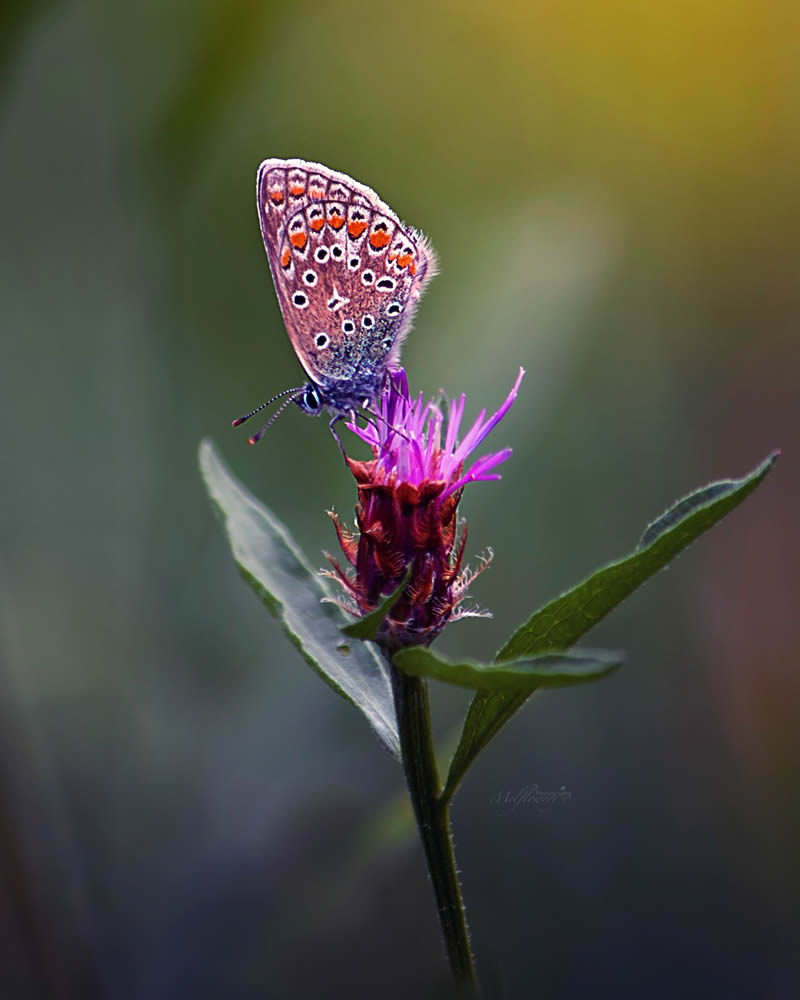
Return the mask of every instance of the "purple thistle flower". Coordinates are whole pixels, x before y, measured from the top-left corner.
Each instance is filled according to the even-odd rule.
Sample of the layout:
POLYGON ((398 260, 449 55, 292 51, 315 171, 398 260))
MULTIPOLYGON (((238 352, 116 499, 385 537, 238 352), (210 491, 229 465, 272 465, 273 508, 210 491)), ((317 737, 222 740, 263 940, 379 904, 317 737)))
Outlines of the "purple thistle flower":
POLYGON ((469 482, 500 479, 500 474, 488 472, 510 456, 512 449, 507 448, 479 459, 462 475, 461 470, 466 459, 484 440, 506 414, 515 400, 525 370, 520 368, 515 384, 501 407, 486 421, 486 409, 482 410, 460 444, 457 440, 465 405, 465 393, 450 402, 445 439, 442 447, 443 413, 434 401, 424 402, 422 392, 414 401, 410 399, 407 378, 403 368, 391 373, 389 385, 379 403, 376 421, 363 428, 348 422, 347 427, 371 446, 380 470, 385 478, 418 486, 426 480, 444 480, 447 484, 442 500, 469 482))
POLYGON ((363 428, 352 422, 346 426, 371 447, 374 458, 365 462, 347 459, 358 484, 359 500, 356 510, 358 534, 350 533, 332 513, 341 547, 353 570, 345 573, 331 556, 332 575, 347 592, 342 607, 358 616, 372 611, 382 598, 394 592, 411 566, 412 572, 402 595, 385 620, 380 639, 390 649, 432 642, 449 621, 475 613, 459 608, 473 579, 490 563, 487 556, 475 572, 461 568, 466 538, 466 523, 457 519, 457 506, 466 483, 500 479, 495 469, 511 455, 510 447, 482 456, 465 468, 466 461, 511 408, 524 373, 522 368, 503 405, 488 419, 484 408, 459 442, 458 437, 465 406, 465 394, 448 403, 446 425, 442 407, 433 401, 425 402, 422 393, 412 401, 403 369, 391 373, 373 421, 363 428))

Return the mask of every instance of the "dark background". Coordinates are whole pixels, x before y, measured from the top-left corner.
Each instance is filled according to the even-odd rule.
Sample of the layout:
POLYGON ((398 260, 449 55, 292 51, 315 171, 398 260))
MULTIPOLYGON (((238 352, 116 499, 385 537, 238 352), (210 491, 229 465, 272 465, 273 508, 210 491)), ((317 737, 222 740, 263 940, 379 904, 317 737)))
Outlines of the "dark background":
MULTIPOLYGON (((517 403, 492 440, 515 449, 501 483, 474 485, 464 497, 472 557, 491 544, 496 559, 473 593, 496 617, 453 626, 439 643, 443 652, 488 656, 533 608, 635 544, 644 525, 678 496, 711 479, 744 474, 776 446, 784 455, 759 491, 587 638, 629 652, 626 667, 599 685, 538 695, 483 753, 454 803, 456 842, 476 950, 485 980, 506 997, 796 997, 800 986, 798 563, 800 558, 800 292, 800 7, 793 1, 406 3, 147 2, 139 4, 35 3, 5 7, 0 84, 2 513, 0 532, 0 959, 3 997, 219 998, 436 995, 447 977, 422 859, 404 808, 402 775, 357 713, 314 677, 237 574, 196 470, 197 442, 210 434, 238 476, 288 524, 314 565, 335 542, 325 509, 351 512, 355 490, 324 424, 289 411, 255 450, 229 420, 300 377, 277 307, 254 213, 254 170, 266 155, 317 159, 366 183, 434 241, 443 269, 424 300, 404 356, 413 388, 468 393, 467 417, 501 402, 520 364, 529 369, 517 403), (497 795, 533 786, 572 793, 563 805, 502 807, 497 795)), ((467 705, 466 693, 435 690, 437 728, 446 737, 467 705)))

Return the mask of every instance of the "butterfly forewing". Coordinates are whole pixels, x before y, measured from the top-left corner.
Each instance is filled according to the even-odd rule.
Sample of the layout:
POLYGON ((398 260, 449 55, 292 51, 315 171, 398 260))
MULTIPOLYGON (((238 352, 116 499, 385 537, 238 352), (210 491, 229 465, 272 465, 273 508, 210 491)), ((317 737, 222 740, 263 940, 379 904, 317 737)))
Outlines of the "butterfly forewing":
POLYGON ((428 241, 404 224, 373 191, 348 177, 320 165, 299 160, 264 160, 258 171, 257 194, 261 229, 280 306, 291 344, 310 379, 320 388, 323 401, 333 409, 345 412, 366 398, 374 400, 382 390, 388 368, 398 365, 402 341, 409 330, 418 299, 435 272, 435 257, 428 241))

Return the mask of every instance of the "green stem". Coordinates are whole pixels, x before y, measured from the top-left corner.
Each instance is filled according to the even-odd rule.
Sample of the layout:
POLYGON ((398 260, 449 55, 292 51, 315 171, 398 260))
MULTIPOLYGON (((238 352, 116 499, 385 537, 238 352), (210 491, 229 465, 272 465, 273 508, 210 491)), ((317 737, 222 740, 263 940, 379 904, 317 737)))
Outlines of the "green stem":
POLYGON ((424 850, 435 897, 442 932, 452 973, 457 984, 477 992, 477 984, 464 907, 457 871, 450 826, 449 803, 440 799, 441 789, 433 741, 427 683, 424 679, 407 675, 390 664, 401 747, 408 788, 424 850))

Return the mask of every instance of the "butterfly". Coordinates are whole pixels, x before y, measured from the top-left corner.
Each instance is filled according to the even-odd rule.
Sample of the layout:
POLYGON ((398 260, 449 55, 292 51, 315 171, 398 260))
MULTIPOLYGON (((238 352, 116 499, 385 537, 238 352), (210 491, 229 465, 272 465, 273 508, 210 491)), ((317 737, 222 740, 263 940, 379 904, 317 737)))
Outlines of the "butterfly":
POLYGON ((343 417, 375 405, 384 390, 389 372, 399 367, 400 352, 421 295, 438 270, 435 252, 425 236, 404 224, 395 213, 372 189, 321 164, 297 159, 270 158, 260 164, 257 174, 257 208, 264 244, 284 323, 291 343, 308 379, 304 386, 283 391, 232 424, 239 425, 280 397, 288 397, 265 425, 248 440, 254 445, 284 408, 294 401, 305 413, 317 415, 326 407, 333 415, 330 427, 341 449, 334 425, 343 417))

